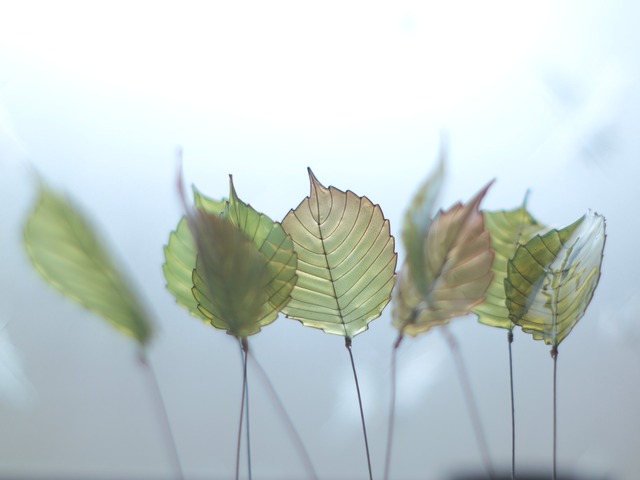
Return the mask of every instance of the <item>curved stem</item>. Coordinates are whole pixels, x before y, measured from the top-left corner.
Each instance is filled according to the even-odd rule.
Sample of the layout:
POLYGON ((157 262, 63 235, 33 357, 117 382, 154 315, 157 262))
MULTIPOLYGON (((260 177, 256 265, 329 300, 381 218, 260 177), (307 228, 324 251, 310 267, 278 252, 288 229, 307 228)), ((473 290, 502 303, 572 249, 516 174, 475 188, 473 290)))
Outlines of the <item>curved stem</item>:
POLYGON ((397 354, 399 346, 403 338, 402 332, 400 333, 392 349, 391 360, 391 394, 389 414, 388 427, 387 447, 385 459, 384 480, 388 480, 390 471, 390 464, 391 458, 393 437, 395 424, 395 410, 397 383, 396 379, 397 365, 397 354))
POLYGON ((455 339, 445 325, 442 329, 447 340, 453 355, 455 361, 463 392, 464 397, 469 411, 476 438, 487 473, 491 479, 495 479, 495 475, 489 452, 488 445, 479 414, 477 404, 473 395, 469 378, 464 362, 455 339))
MULTIPOLYGON (((245 360, 243 363, 243 375, 240 416, 237 440, 236 461, 236 468, 235 479, 239 480, 240 458, 241 443, 242 431, 244 408, 246 391, 247 381, 247 363, 245 360)), ((242 337, 241 342, 242 349, 244 353, 244 358, 246 358, 247 353, 249 349, 247 339, 242 337)))
POLYGON ((513 331, 509 331, 508 334, 509 359, 510 379, 511 414, 512 440, 512 455, 511 476, 512 480, 515 480, 515 443, 516 439, 515 432, 515 413, 514 390, 513 368, 512 347, 513 339, 514 341, 513 331))
POLYGON ((249 357, 252 359, 260 377, 267 388, 271 398, 274 403, 279 414, 284 421, 289 434, 293 439, 299 454, 302 458, 308 473, 314 480, 318 480, 318 477, 313 466, 308 453, 303 443, 301 438, 276 391, 272 383, 253 352, 249 352, 249 357))
POLYGON ((553 346, 551 351, 551 355, 553 359, 554 364, 553 371, 553 472, 552 479, 555 480, 557 479, 557 364, 558 350, 557 346, 553 346))
POLYGON ((367 461, 369 475, 369 479, 373 480, 372 473, 370 455, 365 420, 361 396, 357 374, 354 359, 352 352, 351 345, 351 340, 349 337, 345 337, 345 346, 347 349, 350 357, 355 383, 359 405, 364 439, 367 461))
POLYGON ((148 383, 159 423, 162 429, 169 456, 173 465, 176 477, 180 480, 184 480, 184 475, 178 452, 166 407, 162 395, 156 375, 154 370, 147 358, 145 352, 140 352, 139 359, 147 375, 148 383))

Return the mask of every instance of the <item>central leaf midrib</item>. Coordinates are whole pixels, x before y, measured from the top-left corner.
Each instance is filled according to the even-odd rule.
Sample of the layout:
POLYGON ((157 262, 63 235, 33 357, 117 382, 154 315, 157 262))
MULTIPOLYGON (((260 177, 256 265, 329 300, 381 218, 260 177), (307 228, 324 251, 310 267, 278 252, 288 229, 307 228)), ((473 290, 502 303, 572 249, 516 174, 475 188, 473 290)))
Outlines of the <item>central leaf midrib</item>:
MULTIPOLYGON (((318 220, 316 221, 322 249, 322 253, 329 276, 334 299, 336 303, 336 308, 339 318, 344 330, 345 337, 349 337, 341 306, 339 302, 331 267, 330 266, 328 260, 328 256, 322 229, 322 224, 320 220, 320 204, 319 199, 316 199, 316 212, 318 220)), ((328 219, 330 213, 327 216, 328 219)))

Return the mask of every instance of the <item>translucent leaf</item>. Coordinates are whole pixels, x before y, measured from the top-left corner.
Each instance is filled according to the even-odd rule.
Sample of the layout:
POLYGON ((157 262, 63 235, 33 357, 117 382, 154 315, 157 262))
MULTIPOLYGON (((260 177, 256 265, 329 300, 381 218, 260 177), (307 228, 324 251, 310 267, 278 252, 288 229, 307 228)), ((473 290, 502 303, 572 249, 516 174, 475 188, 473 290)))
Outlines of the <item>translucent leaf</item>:
POLYGON ((282 222, 284 228, 292 237, 298 257, 298 282, 291 294, 291 300, 282 311, 289 317, 299 320, 305 325, 350 338, 367 329, 369 323, 379 316, 389 301, 394 282, 394 275, 397 257, 394 248, 394 239, 390 234, 389 225, 380 208, 365 197, 360 197, 350 191, 344 192, 334 187, 325 188, 308 169, 312 192, 295 209, 290 211, 282 222))
POLYGON ((421 293, 426 295, 428 291, 428 286, 422 274, 426 270, 425 265, 426 259, 424 253, 424 241, 432 221, 436 203, 444 180, 445 164, 445 159, 443 150, 437 167, 419 188, 405 214, 402 232, 402 238, 405 249, 407 263, 413 266, 411 273, 414 284, 421 293))
POLYGON ((262 308, 267 302, 266 286, 270 277, 266 258, 243 232, 230 222, 216 215, 209 214, 197 209, 189 216, 189 225, 194 236, 197 252, 196 268, 193 273, 193 294, 198 303, 199 312, 206 316, 214 327, 226 330, 229 334, 242 338, 260 331, 261 327, 260 318, 262 308))
POLYGON ((589 212, 574 223, 560 230, 551 230, 543 235, 536 235, 525 244, 518 247, 514 256, 508 263, 505 285, 506 301, 511 320, 526 332, 532 334, 534 338, 556 347, 561 343, 584 314, 592 298, 600 277, 600 271, 606 237, 605 230, 605 220, 603 216, 589 212))
POLYGON ((401 269, 394 294, 393 313, 393 324, 402 332, 413 336, 429 330, 434 326, 446 324, 453 318, 470 313, 471 309, 484 300, 486 291, 491 282, 493 275, 491 271, 494 255, 492 250, 489 232, 485 229, 483 216, 479 209, 480 204, 491 184, 484 187, 466 206, 458 203, 445 212, 440 211, 431 224, 423 241, 424 261, 415 266, 406 261, 401 269), (411 271, 424 265, 423 270, 419 274, 424 279, 426 290, 422 292, 415 283, 411 271))
MULTIPOLYGON (((193 283, 192 277, 196 262, 196 247, 186 217, 182 217, 175 231, 171 232, 168 244, 164 249, 165 259, 163 270, 167 282, 166 287, 180 305, 185 308, 193 315, 209 322, 209 318, 202 314, 198 308, 198 303, 192 293, 193 283)), ((216 201, 206 197, 194 188, 194 202, 197 207, 210 214, 219 216, 224 212, 227 206, 227 200, 216 201)))
POLYGON ((518 246, 527 242, 535 235, 541 233, 546 227, 536 221, 527 210, 525 204, 519 208, 507 211, 484 212, 485 228, 491 233, 491 246, 495 253, 492 269, 494 276, 491 284, 486 293, 486 300, 472 310, 478 317, 479 322, 491 326, 512 330, 514 325, 509 316, 509 312, 506 306, 505 297, 504 281, 507 276, 507 263, 513 256, 518 246))
POLYGON ((275 320, 279 311, 288 300, 297 278, 295 273, 297 260, 291 239, 278 224, 240 200, 230 179, 230 193, 228 201, 214 201, 195 191, 195 203, 199 210, 192 213, 191 225, 184 217, 170 237, 169 245, 165 249, 165 263, 164 270, 168 288, 179 303, 195 315, 235 336, 244 337, 258 332, 261 327, 275 320), (192 232, 193 228, 200 232, 202 249, 208 256, 196 263, 197 249, 192 232), (208 217, 216 217, 231 226, 231 229, 208 217), (231 283, 237 290, 231 297, 227 291, 231 283), (246 302, 246 311, 241 312, 241 302, 246 302), (254 275, 247 280, 242 275, 254 275), (254 300, 260 303, 256 311, 254 300), (258 286, 252 284, 253 279, 259 282, 258 286), (261 292, 251 293, 253 287, 261 292), (261 272, 256 274, 255 267, 261 272))
POLYGON ((152 323, 127 280, 119 270, 90 224, 69 200, 55 193, 45 186, 41 185, 37 204, 35 210, 28 218, 24 233, 25 247, 33 264, 42 276, 54 287, 62 293, 105 319, 119 330, 134 338, 143 346, 148 342, 152 334, 152 323))
POLYGON ((279 222, 275 222, 265 215, 258 212, 249 205, 242 202, 237 196, 232 180, 230 178, 230 194, 226 217, 244 233, 248 236, 268 261, 269 273, 268 283, 266 284, 268 304, 263 306, 260 322, 265 325, 275 320, 279 312, 291 298, 291 293, 297 281, 296 271, 297 265, 297 258, 291 237, 287 234, 279 222))

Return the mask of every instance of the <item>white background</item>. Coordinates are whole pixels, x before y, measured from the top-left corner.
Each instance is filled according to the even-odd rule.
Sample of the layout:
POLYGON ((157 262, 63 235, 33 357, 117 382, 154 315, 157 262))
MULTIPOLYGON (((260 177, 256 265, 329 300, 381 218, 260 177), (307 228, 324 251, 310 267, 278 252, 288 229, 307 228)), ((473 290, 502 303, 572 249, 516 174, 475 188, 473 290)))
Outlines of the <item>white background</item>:
MULTIPOLYGON (((488 209, 516 208, 530 187, 529 208, 540 221, 561 228, 591 209, 606 215, 608 236, 600 285, 585 317, 561 346, 559 362, 559 469, 620 480, 637 479, 640 432, 639 258, 636 244, 640 143, 639 32, 640 8, 633 0, 517 3, 497 0, 455 1, 186 3, 0 2, 0 408, 0 477, 123 478, 173 478, 133 342, 49 288, 33 271, 21 247, 21 230, 37 189, 29 165, 83 205, 154 311, 159 330, 150 352, 168 407, 187 478, 232 478, 241 384, 240 354, 232 338, 187 315, 164 288, 162 247, 181 216, 175 185, 177 147, 183 147, 185 179, 213 198, 225 196, 230 172, 240 197, 278 221, 308 194, 307 165, 322 182, 366 196, 381 205, 397 237, 405 206, 436 160, 441 129, 447 130, 451 154, 443 206, 469 198, 490 179, 498 178, 483 205, 488 209)), ((249 340, 307 445, 319 476, 326 479, 367 478, 353 379, 343 341, 283 317, 249 340)), ((392 477, 443 479, 460 470, 483 468, 452 361, 440 331, 403 343, 399 360, 398 411, 392 477)), ((495 464, 506 469, 511 459, 506 332, 484 327, 469 316, 451 325, 467 361, 495 464)), ((514 345, 519 469, 548 469, 551 460, 552 362, 546 346, 517 331, 514 345)), ((362 387, 375 478, 382 476, 389 395, 389 354, 395 335, 388 310, 352 343, 362 387)), ((250 372, 253 478, 304 478, 304 469, 258 376, 250 372)))

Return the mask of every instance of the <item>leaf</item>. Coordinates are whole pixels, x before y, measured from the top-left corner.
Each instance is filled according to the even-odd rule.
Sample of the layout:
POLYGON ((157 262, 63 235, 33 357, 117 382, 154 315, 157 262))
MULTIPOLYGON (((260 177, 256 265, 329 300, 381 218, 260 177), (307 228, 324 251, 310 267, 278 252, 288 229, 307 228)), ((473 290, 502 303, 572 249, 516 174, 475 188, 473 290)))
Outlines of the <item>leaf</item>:
MULTIPOLYGON (((168 245, 164 247, 165 262, 163 266, 163 271, 167 282, 166 287, 174 297, 179 305, 185 308, 193 315, 209 322, 209 318, 202 314, 198 308, 198 303, 192 293, 193 283, 192 277, 196 262, 196 247, 186 217, 182 217, 175 231, 171 232, 168 245)), ((218 201, 207 198, 194 188, 194 202, 197 207, 212 215, 221 215, 227 207, 227 203, 225 199, 218 201)))
POLYGON ((416 265, 405 261, 399 275, 398 284, 394 292, 393 323, 401 332, 414 336, 427 331, 436 326, 446 324, 453 318, 470 313, 471 309, 484 300, 486 291, 491 282, 493 275, 491 271, 494 255, 491 249, 489 232, 484 228, 483 216, 479 209, 480 204, 491 184, 484 187, 466 206, 458 203, 445 212, 440 211, 431 224, 423 241, 424 260, 416 265), (417 275, 423 280, 426 290, 422 292, 412 279, 417 275))
POLYGON ((507 276, 507 263, 513 256, 518 246, 527 242, 535 235, 541 233, 546 227, 536 221, 526 209, 526 202, 519 208, 507 211, 484 212, 485 228, 491 233, 491 246, 495 253, 492 269, 494 276, 491 284, 486 293, 486 300, 471 311, 478 315, 478 321, 487 325, 512 330, 514 325, 509 316, 509 312, 506 306, 505 297, 504 281, 507 276))
POLYGON ((298 263, 292 240, 279 222, 275 222, 265 215, 258 212, 249 205, 244 203, 238 198, 231 177, 230 180, 230 198, 225 217, 248 236, 268 261, 270 275, 266 286, 269 305, 264 305, 260 321, 265 325, 275 320, 279 312, 291 298, 291 293, 297 281, 296 271, 298 263))
POLYGON ((30 259, 35 267, 45 280, 64 295, 104 318, 119 330, 135 339, 143 346, 150 340, 153 328, 152 323, 127 280, 120 271, 90 224, 69 200, 55 193, 41 183, 37 204, 33 213, 29 216, 24 232, 24 244, 30 259))
POLYGON ((536 339, 556 347, 563 341, 585 312, 592 298, 599 280, 604 247, 606 238, 604 216, 589 212, 574 223, 560 230, 551 230, 543 235, 536 235, 525 244, 518 247, 514 256, 508 263, 507 274, 505 281, 506 304, 512 321, 536 339))
POLYGON ((209 320, 214 327, 226 330, 230 334, 242 339, 261 330, 260 316, 263 306, 267 301, 266 287, 270 273, 267 267, 267 260, 245 234, 230 222, 218 216, 197 210, 189 214, 189 223, 195 242, 198 254, 195 269, 193 273, 193 294, 198 303, 198 308, 209 320))
POLYGON ((413 281, 418 291, 426 295, 429 291, 422 274, 425 270, 424 240, 431 224, 437 200, 444 181, 445 165, 445 157, 444 150, 442 150, 437 168, 429 176, 419 188, 405 214, 402 233, 402 238, 406 254, 406 261, 413 266, 411 271, 413 281))
POLYGON ((195 191, 195 203, 199 211, 192 212, 192 227, 184 217, 170 237, 169 245, 165 249, 165 263, 164 270, 168 288, 179 303, 195 315, 235 336, 244 337, 258 332, 261 327, 275 320, 279 311, 288 300, 296 280, 296 266, 297 260, 290 237, 286 234, 279 223, 273 221, 240 200, 230 178, 230 191, 229 200, 216 202, 195 191), (207 252, 207 259, 201 259, 200 264, 196 265, 197 250, 192 231, 193 227, 200 233, 202 251, 207 252), (230 225, 231 229, 208 217, 215 217, 230 225), (245 312, 241 312, 241 301, 247 301, 245 312), (236 289, 231 295, 227 287, 233 284, 236 289), (243 279, 243 275, 254 275, 249 279, 243 279), (253 300, 260 303, 259 307, 254 307, 253 300), (253 280, 259 281, 259 286, 253 285, 253 280), (261 291, 251 293, 251 288, 261 291))
POLYGON ((389 301, 394 282, 394 277, 397 255, 394 250, 394 238, 390 235, 389 222, 384 217, 379 205, 374 205, 368 198, 358 196, 350 191, 344 192, 334 187, 325 188, 308 168, 312 192, 295 209, 290 211, 282 222, 283 229, 292 237, 298 256, 298 282, 291 294, 291 300, 282 311, 289 317, 299 320, 305 325, 350 338, 367 329, 370 322, 379 316, 389 301))

